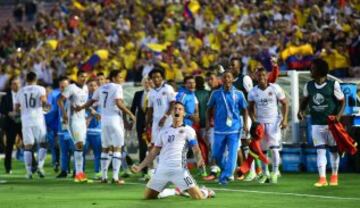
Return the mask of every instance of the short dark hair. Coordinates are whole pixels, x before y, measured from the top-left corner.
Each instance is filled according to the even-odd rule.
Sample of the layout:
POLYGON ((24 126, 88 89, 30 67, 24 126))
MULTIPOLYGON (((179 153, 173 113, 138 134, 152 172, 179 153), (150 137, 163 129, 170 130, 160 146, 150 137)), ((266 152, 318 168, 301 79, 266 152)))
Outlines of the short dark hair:
POLYGON ((26 78, 26 82, 32 82, 36 81, 37 77, 36 73, 31 71, 27 73, 26 78))
POLYGON ((58 79, 58 81, 59 83, 63 81, 68 81, 69 80, 67 76, 60 76, 58 79))
POLYGON ((149 77, 152 78, 152 76, 156 73, 160 73, 160 74, 164 80, 165 76, 164 69, 159 66, 155 66, 153 70, 151 72, 150 70, 149 77))
POLYGON ((240 57, 237 57, 235 56, 231 58, 230 61, 230 62, 235 61, 239 61, 241 65, 242 63, 242 61, 240 57))
POLYGON ((214 75, 215 76, 216 76, 218 75, 214 72, 207 72, 205 75, 207 78, 214 75))
POLYGON ((87 84, 91 83, 92 82, 96 82, 97 84, 97 80, 95 78, 91 78, 87 80, 87 84))
POLYGON ((196 76, 195 78, 196 86, 196 90, 204 90, 205 88, 205 79, 201 76, 196 76))
POLYGON ((95 75, 98 76, 104 76, 106 75, 102 72, 99 72, 95 75))
POLYGON ((77 77, 78 77, 83 74, 86 74, 87 72, 81 69, 80 68, 77 72, 77 77))
POLYGON ((315 58, 312 62, 312 64, 315 68, 316 72, 322 77, 327 76, 327 75, 329 71, 329 67, 327 62, 320 58, 315 58))
POLYGON ((117 76, 119 76, 117 75, 121 73, 121 71, 119 70, 112 70, 109 74, 109 80, 112 81, 114 77, 115 78, 117 76))
POLYGON ((192 79, 196 79, 192 76, 186 76, 184 79, 183 83, 185 83, 189 80, 192 79))
POLYGON ((174 104, 175 105, 179 104, 180 105, 184 107, 185 110, 185 107, 183 103, 179 101, 175 101, 174 104))

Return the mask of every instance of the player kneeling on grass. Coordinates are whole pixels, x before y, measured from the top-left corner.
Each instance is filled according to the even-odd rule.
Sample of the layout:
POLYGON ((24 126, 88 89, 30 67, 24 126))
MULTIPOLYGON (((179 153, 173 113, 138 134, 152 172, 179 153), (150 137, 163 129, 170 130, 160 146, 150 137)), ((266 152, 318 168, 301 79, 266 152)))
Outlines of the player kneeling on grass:
POLYGON ((103 85, 95 91, 91 99, 83 105, 76 107, 76 111, 80 111, 91 106, 97 101, 101 107, 101 136, 102 150, 101 157, 102 183, 107 183, 108 160, 110 160, 109 153, 111 147, 113 147, 113 174, 112 183, 119 184, 124 184, 125 182, 118 177, 119 171, 121 164, 121 148, 124 144, 124 126, 123 113, 129 115, 132 121, 135 122, 135 117, 123 102, 123 90, 121 85, 122 77, 120 70, 114 70, 110 72, 109 78, 112 82, 103 85))
POLYGON ((32 151, 35 141, 38 142, 40 147, 38 157, 38 173, 41 179, 44 177, 44 166, 46 155, 46 128, 44 115, 43 110, 43 106, 49 108, 49 106, 47 103, 46 92, 45 88, 36 84, 37 80, 37 75, 33 72, 29 72, 26 76, 26 81, 27 85, 20 90, 15 99, 16 111, 17 112, 21 111, 22 129, 22 133, 25 147, 24 156, 25 165, 27 173, 27 178, 32 179, 32 151))
POLYGON ((144 195, 145 199, 156 199, 170 181, 172 183, 182 192, 187 191, 191 198, 196 199, 206 199, 214 196, 215 194, 212 190, 204 188, 199 188, 186 167, 186 159, 188 146, 192 147, 192 149, 199 167, 204 167, 204 162, 201 156, 201 152, 197 142, 195 130, 190 127, 183 124, 184 118, 184 107, 182 103, 176 101, 173 113, 173 122, 171 126, 160 131, 159 137, 155 139, 155 146, 143 161, 141 164, 133 166, 132 170, 137 173, 139 172, 153 161, 159 153, 159 164, 154 174, 148 183, 144 195))

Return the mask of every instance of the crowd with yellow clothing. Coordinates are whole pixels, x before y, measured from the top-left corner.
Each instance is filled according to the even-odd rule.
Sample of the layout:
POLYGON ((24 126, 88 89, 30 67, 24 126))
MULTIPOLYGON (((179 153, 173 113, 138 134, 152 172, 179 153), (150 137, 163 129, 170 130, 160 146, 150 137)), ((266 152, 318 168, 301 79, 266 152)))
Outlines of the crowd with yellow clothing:
POLYGON ((347 76, 359 65, 360 49, 360 0, 338 1, 302 0, 285 2, 276 0, 254 1, 230 0, 151 0, 147 1, 135 0, 110 0, 99 2, 87 0, 74 0, 70 1, 58 1, 51 10, 40 11, 32 28, 28 29, 9 23, 0 29, 0 50, 1 76, 22 76, 29 71, 35 71, 46 84, 51 84, 59 75, 66 74, 75 79, 77 70, 94 54, 101 52, 100 60, 93 65, 93 73, 103 72, 106 76, 111 69, 122 69, 127 81, 140 81, 156 64, 164 67, 166 79, 181 82, 184 76, 197 74, 201 75, 219 65, 226 65, 229 59, 234 56, 241 57, 244 73, 249 73, 255 70, 259 64, 265 65, 270 57, 278 57, 283 71, 289 68, 288 58, 293 56, 295 61, 302 61, 304 56, 321 57, 327 61, 334 75, 347 76))

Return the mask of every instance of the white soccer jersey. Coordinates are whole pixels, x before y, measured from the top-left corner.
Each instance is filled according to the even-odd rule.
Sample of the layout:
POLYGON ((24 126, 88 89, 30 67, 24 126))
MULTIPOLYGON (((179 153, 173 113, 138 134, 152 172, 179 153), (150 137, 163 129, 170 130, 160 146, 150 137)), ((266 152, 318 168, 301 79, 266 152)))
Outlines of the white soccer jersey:
POLYGON ((85 110, 80 110, 82 111, 77 112, 72 109, 72 107, 81 106, 86 103, 86 102, 88 98, 88 89, 86 85, 84 85, 81 89, 78 85, 74 84, 70 84, 64 91, 62 94, 63 96, 69 100, 69 104, 70 108, 68 112, 69 118, 69 119, 74 120, 79 120, 77 119, 85 120, 85 110))
POLYGON ((149 93, 149 98, 148 107, 152 107, 153 109, 153 121, 156 122, 160 120, 168 110, 172 101, 175 101, 175 92, 173 88, 169 85, 168 84, 164 84, 159 88, 155 89, 151 89, 149 93))
POLYGON ((161 147, 159 158, 159 168, 169 168, 167 169, 176 168, 182 168, 186 167, 186 159, 188 147, 192 145, 197 144, 196 134, 194 129, 189 126, 182 125, 181 127, 175 128, 171 126, 163 129, 160 133, 159 138, 155 142, 155 146, 161 147))
POLYGON ((285 94, 282 88, 277 84, 273 84, 271 83, 265 90, 261 90, 258 86, 254 87, 250 92, 248 96, 248 101, 251 102, 251 101, 255 102, 256 114, 256 118, 257 122, 264 123, 273 123, 277 121, 279 116, 278 105, 278 101, 285 99, 285 94))
POLYGON ((22 126, 36 126, 44 124, 44 115, 41 100, 41 96, 46 96, 46 91, 44 87, 37 85, 30 85, 23 87, 17 94, 15 103, 20 105, 21 110, 21 114, 22 126))
POLYGON ((121 85, 113 83, 109 83, 102 86, 96 90, 92 98, 94 100, 98 101, 98 104, 101 109, 101 114, 102 118, 117 116, 123 117, 122 116, 120 109, 117 107, 116 102, 117 99, 123 99, 123 90, 121 85))

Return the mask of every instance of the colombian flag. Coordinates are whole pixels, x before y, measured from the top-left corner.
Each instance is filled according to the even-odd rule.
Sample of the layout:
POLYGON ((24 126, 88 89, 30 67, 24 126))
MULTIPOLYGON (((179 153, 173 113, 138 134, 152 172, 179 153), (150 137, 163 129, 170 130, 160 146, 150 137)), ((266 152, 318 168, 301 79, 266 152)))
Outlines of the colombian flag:
POLYGON ((200 7, 200 3, 196 0, 190 0, 185 2, 183 15, 184 17, 189 19, 193 19, 194 17, 193 15, 197 13, 199 11, 200 7))
POLYGON ((105 49, 101 49, 101 50, 96 51, 85 63, 80 66, 80 69, 86 71, 92 71, 96 65, 97 64, 102 60, 107 60, 109 55, 109 51, 105 49))

